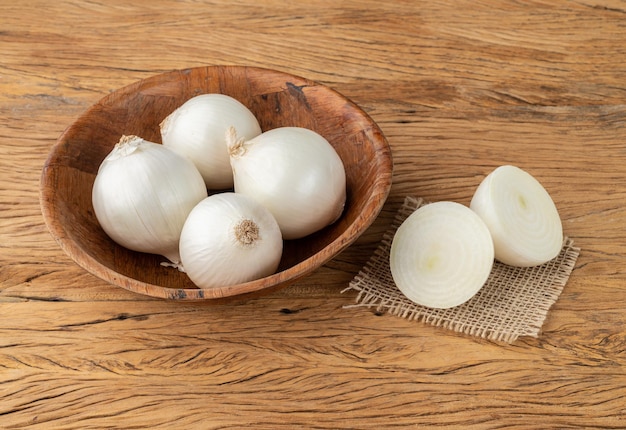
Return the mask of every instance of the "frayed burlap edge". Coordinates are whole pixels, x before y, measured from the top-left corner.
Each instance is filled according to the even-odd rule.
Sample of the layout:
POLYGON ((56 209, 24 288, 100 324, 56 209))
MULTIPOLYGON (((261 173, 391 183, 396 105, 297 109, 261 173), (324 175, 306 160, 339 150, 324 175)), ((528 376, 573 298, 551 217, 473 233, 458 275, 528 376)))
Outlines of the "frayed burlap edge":
POLYGON ((408 216, 425 203, 422 199, 408 196, 394 218, 380 245, 366 264, 343 292, 357 291, 356 304, 343 306, 344 308, 365 307, 374 308, 379 312, 385 311, 393 315, 430 324, 470 335, 497 341, 512 343, 521 336, 537 337, 552 305, 556 302, 568 280, 577 260, 580 251, 569 238, 565 238, 561 252, 556 258, 540 266, 525 268, 513 267, 496 262, 486 283, 474 297, 462 305, 448 309, 435 309, 418 305, 407 299, 394 284, 389 267, 389 256, 392 240, 396 230, 408 216))

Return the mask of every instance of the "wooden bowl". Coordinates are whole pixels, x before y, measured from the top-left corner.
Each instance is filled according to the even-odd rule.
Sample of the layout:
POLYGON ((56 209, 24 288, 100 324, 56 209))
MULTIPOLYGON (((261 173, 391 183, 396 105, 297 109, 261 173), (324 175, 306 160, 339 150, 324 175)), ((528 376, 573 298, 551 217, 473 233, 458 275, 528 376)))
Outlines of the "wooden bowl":
POLYGON ((272 70, 251 67, 215 66, 175 71, 155 76, 129 85, 106 96, 77 119, 60 137, 51 151, 42 172, 40 195, 43 216, 52 235, 66 253, 79 265, 96 276, 113 284, 144 295, 174 300, 213 300, 270 291, 288 284, 322 266, 353 242, 369 227, 381 210, 390 190, 393 166, 390 148, 382 132, 372 119, 355 104, 334 90, 309 80, 272 70), (347 177, 347 201, 343 215, 336 223, 306 238, 285 242, 283 256, 278 271, 274 275, 242 284, 212 289, 198 289, 183 272, 160 265, 164 257, 131 251, 116 244, 104 233, 95 217, 91 201, 92 187, 99 165, 122 135, 135 135, 160 143, 159 122, 189 98, 204 93, 222 93, 238 99, 256 115, 264 131, 281 126, 297 126, 309 128, 321 134, 334 146, 344 163, 347 177))

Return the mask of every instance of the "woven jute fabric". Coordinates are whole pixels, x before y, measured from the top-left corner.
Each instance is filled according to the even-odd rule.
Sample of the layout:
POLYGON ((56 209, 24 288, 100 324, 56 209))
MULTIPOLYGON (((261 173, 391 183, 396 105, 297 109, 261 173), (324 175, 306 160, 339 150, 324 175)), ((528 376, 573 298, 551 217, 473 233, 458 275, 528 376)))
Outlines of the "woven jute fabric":
POLYGON ((421 306, 407 299, 395 285, 389 267, 389 257, 392 240, 396 230, 407 217, 426 202, 421 199, 408 196, 404 201, 379 246, 369 260, 344 291, 357 291, 356 303, 344 307, 367 307, 374 308, 379 312, 386 311, 397 316, 430 324, 474 336, 510 343, 522 336, 538 337, 549 310, 559 297, 570 276, 580 252, 579 248, 575 247, 572 240, 566 237, 560 254, 552 260, 540 266, 525 268, 509 266, 496 261, 486 283, 473 298, 461 305, 447 309, 437 309, 421 306))

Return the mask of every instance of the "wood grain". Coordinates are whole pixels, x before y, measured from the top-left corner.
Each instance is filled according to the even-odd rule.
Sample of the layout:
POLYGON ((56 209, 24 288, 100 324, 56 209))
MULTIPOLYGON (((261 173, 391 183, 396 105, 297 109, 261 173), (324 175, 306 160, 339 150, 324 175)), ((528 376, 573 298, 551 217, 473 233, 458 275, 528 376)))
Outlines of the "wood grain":
POLYGON ((9 429, 164 428, 409 428, 435 426, 454 428, 625 428, 626 411, 626 172, 622 164, 626 157, 626 2, 613 0, 547 1, 361 1, 289 3, 276 1, 173 1, 36 0, 0 3, 0 385, 0 427, 9 429), (227 64, 265 67, 292 73, 325 84, 355 101, 378 123, 392 147, 395 167, 391 194, 377 221, 357 242, 318 271, 281 292, 228 305, 170 303, 138 295, 100 281, 73 263, 52 239, 43 222, 38 199, 40 171, 54 142, 88 107, 116 89, 155 74, 190 67, 227 64), (562 216, 565 233, 582 249, 578 264, 537 339, 522 339, 511 345, 501 345, 364 309, 342 309, 355 298, 341 292, 372 252, 405 195, 468 203, 475 187, 492 168, 510 162, 532 172, 550 192, 562 216))

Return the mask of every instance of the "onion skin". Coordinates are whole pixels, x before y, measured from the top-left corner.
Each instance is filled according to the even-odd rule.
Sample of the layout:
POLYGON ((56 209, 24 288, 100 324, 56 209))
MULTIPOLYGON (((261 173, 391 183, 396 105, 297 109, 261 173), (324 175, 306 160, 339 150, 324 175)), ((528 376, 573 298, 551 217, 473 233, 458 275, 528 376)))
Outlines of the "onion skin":
POLYGON ((561 252, 563 241, 562 225, 558 211, 551 197, 542 185, 529 173, 515 166, 505 165, 497 168, 484 178, 473 196, 470 206, 485 222, 489 229, 494 242, 496 260, 505 264, 518 267, 530 267, 543 264, 555 258, 561 252))
POLYGON ((467 207, 458 203, 445 201, 428 204, 419 208, 404 221, 394 235, 390 252, 390 269, 395 284, 408 299, 422 306, 444 309, 461 305, 473 297, 482 288, 493 268, 494 254, 493 244, 489 231, 481 218, 467 207))

